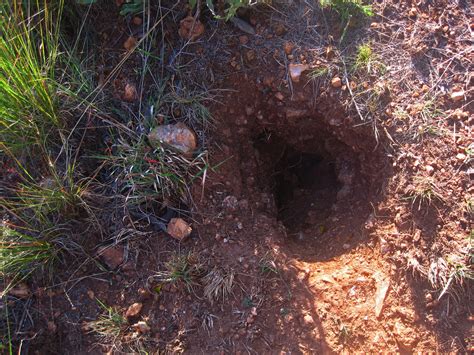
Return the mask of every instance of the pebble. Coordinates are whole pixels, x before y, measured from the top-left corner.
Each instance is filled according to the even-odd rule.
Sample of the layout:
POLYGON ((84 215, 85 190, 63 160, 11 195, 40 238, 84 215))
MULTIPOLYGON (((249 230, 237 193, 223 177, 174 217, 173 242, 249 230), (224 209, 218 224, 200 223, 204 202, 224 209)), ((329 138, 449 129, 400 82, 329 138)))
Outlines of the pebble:
POLYGON ((278 92, 274 95, 278 100, 283 101, 284 99, 284 95, 280 92, 278 92))
POLYGON ((140 321, 131 326, 133 327, 132 328, 141 334, 145 334, 149 332, 151 329, 145 321, 140 321))
POLYGON ((132 50, 136 47, 137 43, 137 39, 135 37, 131 36, 130 37, 129 36, 125 42, 124 42, 123 46, 127 51, 131 51, 132 50))
POLYGON ((124 248, 118 244, 114 246, 106 246, 99 249, 97 253, 106 265, 112 270, 118 268, 124 261, 124 248))
POLYGON ((451 99, 455 102, 457 102, 463 100, 465 94, 463 90, 459 91, 455 91, 451 93, 451 99))
POLYGON ((132 23, 137 26, 141 25, 143 21, 141 17, 137 16, 135 16, 134 18, 133 16, 132 23))
POLYGON ((161 142, 169 145, 181 152, 187 155, 191 155, 197 146, 197 139, 195 133, 188 127, 184 123, 180 122, 176 124, 163 125, 159 126, 154 129, 148 134, 148 138, 150 142, 153 146, 158 146, 161 142))
POLYGON ((182 219, 180 218, 172 218, 168 224, 167 229, 167 233, 171 235, 174 238, 181 241, 190 235, 192 231, 192 229, 188 223, 182 219))
POLYGON ((130 305, 126 312, 125 316, 128 318, 134 317, 138 315, 142 309, 143 305, 142 303, 135 303, 131 305, 130 305))
POLYGON ((314 320, 312 316, 310 314, 306 314, 306 316, 305 314, 303 320, 306 325, 312 325, 314 324, 314 320))
POLYGON ((294 44, 290 42, 285 42, 284 47, 283 45, 284 51, 287 55, 290 55, 292 52, 294 48, 294 44))
POLYGON ((292 81, 296 83, 299 82, 301 76, 303 72, 309 69, 309 66, 305 64, 289 64, 289 71, 292 81))
POLYGON ((25 283, 21 282, 14 287, 9 290, 8 293, 9 295, 23 299, 28 298, 31 296, 31 293, 29 288, 25 283))
POLYGON ((94 300, 95 296, 95 295, 94 291, 90 290, 88 290, 87 293, 88 297, 92 300, 94 300))
POLYGON ((464 161, 466 159, 466 155, 462 153, 460 153, 456 155, 456 158, 461 161, 464 161))
POLYGON ((337 77, 334 77, 331 81, 331 83, 332 87, 337 88, 343 87, 342 86, 342 82, 341 78, 337 77))
POLYGON ((128 102, 132 102, 136 100, 138 96, 137 90, 135 85, 131 83, 127 83, 124 89, 123 100, 128 102))

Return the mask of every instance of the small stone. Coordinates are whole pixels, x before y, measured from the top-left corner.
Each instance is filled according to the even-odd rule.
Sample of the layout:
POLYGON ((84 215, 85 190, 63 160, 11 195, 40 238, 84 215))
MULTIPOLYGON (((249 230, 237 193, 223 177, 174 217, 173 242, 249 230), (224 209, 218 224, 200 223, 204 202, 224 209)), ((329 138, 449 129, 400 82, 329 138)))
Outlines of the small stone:
POLYGON ((416 229, 413 236, 413 241, 415 242, 419 242, 421 238, 421 230, 417 229, 416 229))
POLYGON ((106 265, 112 270, 118 268, 124 261, 124 247, 117 245, 113 246, 108 246, 100 248, 97 253, 106 265))
POLYGON ((425 166, 425 169, 428 173, 429 174, 431 175, 434 171, 434 167, 430 165, 426 165, 428 166, 425 166))
POLYGON ((131 318, 137 316, 140 312, 142 310, 143 304, 141 303, 135 303, 131 305, 130 305, 127 310, 125 315, 127 318, 131 318))
POLYGON ((296 83, 299 82, 301 76, 303 72, 309 69, 309 66, 304 64, 289 64, 289 71, 292 81, 296 83))
POLYGON ((131 51, 132 50, 136 47, 137 43, 137 39, 135 37, 131 36, 130 37, 129 36, 125 42, 124 42, 123 46, 127 51, 131 51))
POLYGON ((94 300, 95 296, 95 295, 94 291, 90 290, 89 291, 88 289, 87 294, 89 298, 89 299, 94 300))
POLYGON ((204 25, 197 19, 191 16, 185 17, 180 23, 180 27, 178 33, 181 38, 193 41, 200 37, 204 32, 204 25))
POLYGON ((246 52, 246 57, 249 62, 253 61, 254 59, 255 61, 256 55, 256 54, 254 50, 250 50, 246 52))
POLYGON ((180 122, 176 124, 163 125, 159 126, 154 129, 148 134, 148 138, 150 142, 153 146, 157 146, 161 143, 166 144, 174 148, 183 153, 188 155, 193 153, 197 146, 197 139, 195 133, 183 123, 180 122))
POLYGON ((172 237, 181 241, 190 235, 192 231, 192 229, 189 224, 182 219, 180 218, 172 218, 168 224, 167 229, 167 233, 171 235, 172 237))
POLYGON ((308 314, 304 315, 304 316, 303 320, 306 325, 314 325, 314 321, 313 317, 309 314, 308 314))
POLYGON ((249 41, 249 40, 248 36, 244 35, 243 35, 239 37, 240 44, 242 45, 246 45, 249 41))
POLYGON ((284 100, 284 96, 281 92, 277 92, 276 94, 275 92, 275 96, 278 100, 282 101, 284 100))
POLYGON ((337 77, 334 77, 331 81, 331 83, 332 87, 337 88, 343 87, 342 86, 342 82, 341 78, 337 77))
POLYGON ((278 36, 280 36, 286 33, 287 31, 286 27, 281 23, 279 23, 275 26, 274 27, 274 33, 278 36))
POLYGON ((145 334, 149 332, 150 332, 151 329, 145 321, 140 321, 132 325, 132 327, 133 329, 141 334, 145 334))
POLYGON ((409 10, 409 17, 413 17, 412 18, 417 16, 417 9, 413 7, 409 10))
POLYGON ((456 158, 461 161, 464 161, 466 159, 466 155, 462 153, 460 153, 456 155, 456 158))
POLYGON ((428 303, 432 302, 433 301, 433 297, 432 294, 428 293, 425 296, 425 302, 428 303))
POLYGON ((451 99, 455 102, 457 102, 463 100, 465 94, 463 90, 459 91, 455 91, 451 93, 451 99))
POLYGON ((9 295, 20 298, 25 299, 30 297, 31 295, 30 289, 29 288, 24 282, 17 284, 15 287, 11 288, 8 292, 9 295))
POLYGON ((290 42, 285 42, 283 48, 284 48, 284 52, 288 55, 290 55, 292 52, 294 48, 294 44, 290 42))
POLYGON ((124 92, 123 97, 122 97, 124 101, 131 102, 135 101, 137 98, 138 97, 137 90, 134 84, 130 83, 128 83, 125 85, 124 92))
POLYGON ((141 17, 137 16, 135 16, 134 18, 133 16, 132 23, 137 26, 141 25, 143 21, 141 17))

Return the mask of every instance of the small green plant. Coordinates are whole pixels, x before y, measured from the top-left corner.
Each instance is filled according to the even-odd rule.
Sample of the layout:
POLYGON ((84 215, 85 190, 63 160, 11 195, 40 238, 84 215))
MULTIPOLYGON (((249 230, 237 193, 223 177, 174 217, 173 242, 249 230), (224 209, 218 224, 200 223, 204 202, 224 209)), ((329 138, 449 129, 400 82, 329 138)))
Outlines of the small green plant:
POLYGON ((429 176, 415 176, 413 185, 410 185, 408 189, 409 193, 408 199, 412 200, 412 204, 418 203, 418 210, 420 210, 422 206, 430 206, 433 200, 444 201, 443 195, 438 187, 434 178, 429 176))
POLYGON ((142 12, 143 10, 144 4, 144 0, 126 0, 124 4, 122 6, 120 11, 120 15, 125 16, 130 15, 134 15, 142 12))
POLYGON ((29 230, 19 231, 15 228, 4 223, 0 228, 0 278, 4 280, 8 279, 12 280, 5 290, 7 290, 16 283, 22 280, 36 270, 43 269, 47 266, 52 264, 57 257, 57 250, 54 245, 43 239, 46 239, 45 232, 42 234, 37 231, 29 230))
POLYGON ((326 67, 319 67, 314 69, 313 69, 309 72, 308 76, 309 78, 314 80, 323 77, 327 76, 329 73, 329 69, 326 67))
POLYGON ((349 21, 352 16, 360 15, 369 16, 373 16, 372 6, 363 4, 362 0, 320 0, 320 5, 323 7, 327 7, 333 9, 338 12, 344 22, 349 21))
POLYGON ((97 320, 90 322, 86 324, 88 329, 92 332, 96 334, 103 342, 110 344, 115 344, 120 337, 127 330, 128 326, 126 318, 122 316, 116 308, 110 307, 106 305, 101 301, 97 299, 99 305, 105 313, 101 314, 97 320))
POLYGON ((278 274, 278 269, 276 264, 273 258, 268 253, 264 255, 264 256, 260 261, 259 263, 260 269, 263 274, 278 274))
POLYGON ((203 276, 203 267, 198 258, 195 254, 189 253, 184 255, 174 254, 169 261, 165 263, 165 270, 159 272, 155 274, 154 279, 161 284, 170 283, 178 286, 184 285, 189 292, 191 292, 199 279, 203 276))
POLYGON ((345 345, 349 343, 351 339, 352 335, 352 330, 346 325, 338 318, 334 318, 333 321, 335 325, 336 329, 336 333, 340 344, 345 345))
MULTIPOLYGON (((17 2, 5 2, 0 8, 0 150, 5 146, 16 151, 32 145, 43 144, 46 138, 51 135, 50 129, 54 127, 60 127, 61 121, 58 115, 58 107, 54 77, 59 50, 58 18, 60 18, 61 10, 54 16, 46 1, 43 5, 44 12, 44 19, 34 26, 24 17, 28 16, 17 2)), ((62 10, 62 0, 58 6, 62 10)))
MULTIPOLYGON (((241 8, 255 5, 259 3, 267 3, 272 1, 270 0, 224 0, 223 2, 225 7, 224 10, 224 15, 220 16, 217 12, 215 8, 213 0, 205 0, 208 8, 216 18, 223 19, 227 21, 231 19, 236 16, 238 10, 241 8)), ((196 0, 189 0, 189 4, 193 9, 197 5, 198 1, 196 0)))
MULTIPOLYGON (((134 15, 140 13, 143 11, 144 4, 144 0, 125 0, 125 2, 121 5, 120 14, 121 16, 134 15)), ((89 5, 97 3, 98 0, 76 0, 76 3, 80 5, 89 5)))
POLYGON ((372 61, 373 63, 374 55, 371 45, 368 43, 364 44, 362 44, 358 46, 354 65, 355 69, 365 68, 368 72, 370 72, 370 68, 372 61))

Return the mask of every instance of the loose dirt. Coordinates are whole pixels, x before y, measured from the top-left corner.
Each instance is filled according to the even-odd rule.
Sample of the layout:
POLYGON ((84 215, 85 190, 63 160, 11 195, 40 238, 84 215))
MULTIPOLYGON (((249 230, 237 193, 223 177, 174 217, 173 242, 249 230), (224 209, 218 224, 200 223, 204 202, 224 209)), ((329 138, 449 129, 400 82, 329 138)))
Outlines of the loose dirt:
MULTIPOLYGON (((358 114, 345 105, 349 90, 330 86, 329 81, 310 79, 305 73, 298 82, 292 81, 287 70, 288 54, 295 48, 304 54, 304 62, 315 63, 324 56, 319 40, 306 25, 324 20, 316 17, 301 25, 293 15, 265 11, 242 16, 257 29, 258 37, 247 36, 231 26, 213 20, 209 14, 204 15, 205 32, 203 40, 187 46, 185 55, 192 59, 191 68, 220 92, 216 103, 211 104, 213 127, 205 134, 196 127, 201 142, 210 152, 212 167, 203 186, 197 181, 192 188, 191 218, 185 214, 193 229, 191 237, 180 243, 161 232, 151 230, 124 238, 124 261, 118 270, 107 272, 89 263, 52 289, 36 295, 42 321, 53 320, 58 326, 54 336, 41 330, 34 347, 38 352, 99 353, 110 350, 110 345, 103 344, 83 326, 103 312, 96 302, 96 298, 125 312, 135 302, 142 303, 141 316, 151 328, 149 335, 137 340, 128 335, 121 340, 137 349, 138 344, 171 352, 204 353, 250 353, 411 352, 455 350, 468 328, 467 315, 457 313, 449 327, 439 318, 445 307, 437 301, 427 282, 410 275, 396 257, 407 248, 391 241, 403 233, 391 221, 407 207, 396 209, 393 195, 399 178, 389 136, 375 134, 372 124, 360 121, 358 114), (153 276, 175 252, 192 255, 208 269, 235 275, 233 292, 216 300, 206 298, 201 284, 191 287, 166 287, 158 293, 153 292, 153 276), (293 47, 285 45, 291 39, 293 47)), ((98 28, 105 34, 104 47, 120 48, 128 30, 124 19, 117 18, 113 27, 98 17, 98 28)), ((431 214, 419 216, 415 210, 414 215, 425 234, 439 222, 431 214)), ((179 42, 176 27, 179 21, 164 24, 168 40, 179 42)), ((344 30, 330 17, 325 18, 335 39, 344 30)), ((120 74, 127 78, 133 71, 133 58, 120 74)), ((109 54, 108 65, 118 60, 109 54)), ((306 5, 298 3, 300 10, 303 14, 306 5)))

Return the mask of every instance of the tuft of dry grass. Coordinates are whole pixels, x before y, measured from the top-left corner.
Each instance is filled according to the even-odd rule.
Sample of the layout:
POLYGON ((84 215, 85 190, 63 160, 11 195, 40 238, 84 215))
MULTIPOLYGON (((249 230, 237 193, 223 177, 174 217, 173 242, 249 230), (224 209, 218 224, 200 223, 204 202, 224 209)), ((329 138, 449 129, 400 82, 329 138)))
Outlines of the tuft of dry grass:
POLYGON ((215 267, 209 272, 204 276, 202 280, 204 285, 204 295, 212 304, 216 301, 226 302, 231 294, 232 294, 235 280, 235 274, 233 270, 229 268, 225 269, 215 267))

